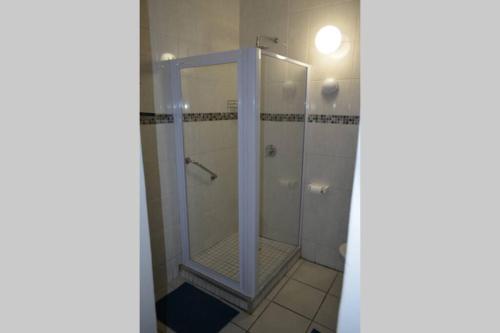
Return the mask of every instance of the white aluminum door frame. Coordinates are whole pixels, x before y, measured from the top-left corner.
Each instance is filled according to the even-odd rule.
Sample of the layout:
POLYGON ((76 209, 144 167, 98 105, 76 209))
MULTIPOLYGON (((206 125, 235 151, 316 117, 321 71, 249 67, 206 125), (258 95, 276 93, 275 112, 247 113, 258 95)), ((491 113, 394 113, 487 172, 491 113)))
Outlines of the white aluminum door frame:
POLYGON ((260 117, 259 111, 260 101, 260 49, 250 48, 190 57, 166 61, 162 66, 164 83, 170 90, 166 92, 174 112, 178 189, 181 227, 182 261, 184 265, 201 273, 212 279, 249 297, 254 297, 257 289, 257 252, 259 229, 259 191, 260 117), (184 68, 200 67, 227 63, 236 63, 238 71, 238 172, 239 258, 240 262, 239 283, 192 260, 190 256, 186 177, 184 160, 183 107, 180 72, 184 68))

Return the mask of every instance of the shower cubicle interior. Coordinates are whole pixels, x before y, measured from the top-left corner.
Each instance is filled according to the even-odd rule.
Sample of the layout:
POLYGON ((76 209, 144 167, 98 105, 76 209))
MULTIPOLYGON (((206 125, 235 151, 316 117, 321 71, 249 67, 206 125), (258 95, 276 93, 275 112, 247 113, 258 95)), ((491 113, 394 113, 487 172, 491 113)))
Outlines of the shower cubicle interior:
POLYGON ((176 137, 176 153, 180 209, 183 265, 203 276, 249 298, 255 297, 300 249, 301 210, 303 151, 309 65, 256 48, 238 50, 171 60, 162 62, 163 78, 169 90, 165 92, 169 108, 173 108, 176 137))

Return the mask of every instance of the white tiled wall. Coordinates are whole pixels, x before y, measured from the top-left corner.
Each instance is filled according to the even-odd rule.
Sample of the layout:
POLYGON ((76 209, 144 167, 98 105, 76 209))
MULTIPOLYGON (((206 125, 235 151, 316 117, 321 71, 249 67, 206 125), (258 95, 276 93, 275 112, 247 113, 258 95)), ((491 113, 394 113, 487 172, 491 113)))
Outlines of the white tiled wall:
MULTIPOLYGON (((359 0, 338 0, 255 0, 240 2, 240 47, 254 47, 256 36, 261 34, 279 38, 279 44, 265 43, 271 51, 311 64, 310 108, 308 113, 321 114, 359 115, 359 0), (335 25, 343 32, 343 42, 339 50, 332 56, 325 56, 317 51, 314 44, 314 39, 318 30, 325 25, 335 25), (339 83, 339 90, 335 97, 325 98, 321 93, 323 80, 334 77, 339 83)), ((342 270, 344 262, 338 252, 339 245, 346 241, 349 205, 353 176, 354 162, 358 130, 358 125, 349 125, 314 123, 306 123, 304 187, 313 182, 319 182, 329 184, 331 191, 321 196, 304 191, 304 210, 302 248, 302 254, 306 259, 342 270)))
MULTIPOLYGON (((177 58, 239 48, 239 0, 141 0, 141 112, 172 113, 166 107, 167 103, 162 98, 166 89, 160 82, 158 63, 163 53, 170 53, 177 58)), ((174 279, 178 274, 178 265, 181 260, 180 229, 177 190, 174 125, 170 123, 152 125, 141 125, 142 144, 145 163, 145 171, 154 265, 153 269, 156 297, 160 297, 167 292, 166 282, 174 279)))

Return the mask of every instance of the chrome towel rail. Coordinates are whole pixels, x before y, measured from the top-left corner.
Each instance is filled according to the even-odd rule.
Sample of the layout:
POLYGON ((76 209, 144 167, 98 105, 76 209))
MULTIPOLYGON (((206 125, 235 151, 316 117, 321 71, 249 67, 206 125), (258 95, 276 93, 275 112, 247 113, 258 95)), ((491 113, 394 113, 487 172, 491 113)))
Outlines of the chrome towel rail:
POLYGON ((188 164, 192 163, 192 164, 196 165, 202 169, 203 170, 210 174, 210 177, 212 181, 216 179, 218 177, 217 174, 216 174, 206 167, 200 163, 191 159, 190 157, 186 157, 185 159, 185 163, 188 164))

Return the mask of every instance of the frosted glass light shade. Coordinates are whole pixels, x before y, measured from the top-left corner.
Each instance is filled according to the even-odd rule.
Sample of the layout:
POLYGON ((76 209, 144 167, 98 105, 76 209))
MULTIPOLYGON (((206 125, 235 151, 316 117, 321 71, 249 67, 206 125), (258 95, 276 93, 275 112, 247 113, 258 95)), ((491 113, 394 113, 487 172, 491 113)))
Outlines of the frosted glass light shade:
POLYGON ((325 26, 318 31, 315 38, 315 45, 319 52, 326 54, 333 54, 339 47, 342 41, 342 35, 339 29, 334 26, 329 25, 325 26))
POLYGON ((171 53, 163 53, 161 56, 161 60, 164 61, 175 59, 176 59, 175 55, 171 53))

